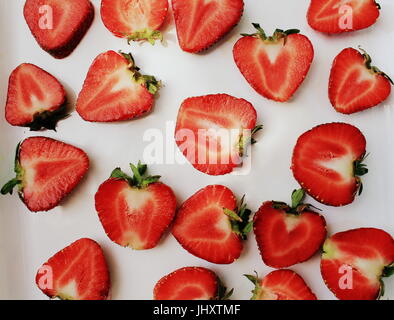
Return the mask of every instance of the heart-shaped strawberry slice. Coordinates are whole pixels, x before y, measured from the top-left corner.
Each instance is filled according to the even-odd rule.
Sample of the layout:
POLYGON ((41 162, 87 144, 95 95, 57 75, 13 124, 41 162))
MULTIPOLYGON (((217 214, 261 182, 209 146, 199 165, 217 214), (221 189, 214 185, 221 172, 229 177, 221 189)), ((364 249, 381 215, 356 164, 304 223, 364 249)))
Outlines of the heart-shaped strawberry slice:
POLYGON ((263 204, 254 217, 254 230, 258 246, 264 263, 275 268, 284 268, 307 260, 313 256, 321 247, 326 237, 326 223, 324 217, 310 210, 310 205, 300 203, 304 197, 304 191, 301 189, 293 192, 292 201, 291 206, 281 202, 270 201, 263 204))
POLYGON ((89 0, 27 0, 24 7, 24 17, 33 35, 41 48, 49 53, 56 58, 63 58, 69 55, 76 47, 82 39, 92 23, 94 16, 94 8, 89 0))

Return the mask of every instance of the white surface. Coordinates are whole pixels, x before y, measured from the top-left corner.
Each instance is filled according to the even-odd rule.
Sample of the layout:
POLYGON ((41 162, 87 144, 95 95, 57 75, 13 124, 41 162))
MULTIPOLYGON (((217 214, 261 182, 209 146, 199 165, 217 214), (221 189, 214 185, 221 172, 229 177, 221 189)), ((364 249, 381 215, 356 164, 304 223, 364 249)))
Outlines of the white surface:
MULTIPOLYGON (((172 17, 164 32, 167 45, 133 44, 129 47, 124 40, 115 37, 104 27, 99 14, 100 0, 93 0, 95 8, 95 20, 90 30, 71 56, 62 60, 56 60, 39 48, 23 19, 23 0, 0 0, 0 37, 2 45, 0 52, 0 105, 5 105, 8 76, 12 69, 24 61, 34 63, 56 76, 65 86, 73 105, 80 90, 91 62, 98 54, 110 49, 131 51, 144 73, 156 75, 166 86, 161 90, 153 113, 139 120, 113 124, 94 124, 83 121, 75 111, 68 119, 59 123, 58 132, 31 133, 26 129, 9 126, 2 115, 0 122, 0 182, 5 182, 13 177, 12 169, 15 146, 23 138, 33 135, 45 135, 73 144, 84 149, 90 155, 91 167, 87 177, 62 205, 48 213, 30 214, 16 195, 0 197, 0 298, 19 299, 47 299, 36 287, 34 281, 36 270, 54 253, 81 237, 91 237, 101 244, 107 257, 111 273, 113 299, 151 299, 154 284, 164 275, 182 266, 205 266, 217 272, 229 287, 235 287, 235 299, 250 299, 251 283, 241 275, 257 270, 261 276, 271 271, 260 259, 253 234, 245 244, 245 249, 239 261, 227 266, 214 265, 190 255, 168 233, 156 249, 139 252, 118 246, 106 237, 94 208, 94 195, 98 187, 117 165, 127 169, 129 161, 135 163, 141 158, 146 144, 142 139, 145 130, 152 128, 164 130, 166 121, 175 121, 180 104, 186 97, 215 93, 226 93, 249 100, 258 111, 259 121, 265 126, 253 150, 252 172, 246 176, 211 177, 198 172, 190 165, 152 165, 149 172, 162 175, 162 180, 173 188, 180 203, 204 186, 211 184, 223 184, 229 187, 239 196, 245 193, 250 207, 255 212, 263 201, 271 199, 289 201, 291 191, 298 186, 289 168, 292 150, 299 135, 318 124, 335 121, 343 121, 356 125, 366 136, 370 155, 367 161, 370 172, 364 179, 364 192, 353 204, 342 208, 325 207, 308 198, 309 202, 322 209, 328 224, 329 233, 365 226, 382 228, 394 235, 394 218, 392 210, 394 148, 393 137, 393 95, 384 106, 350 116, 339 115, 331 106, 327 96, 328 75, 333 58, 345 47, 360 45, 372 55, 374 64, 394 77, 394 4, 392 0, 380 0, 382 7, 381 16, 377 24, 364 31, 332 37, 315 32, 307 25, 306 16, 309 0, 245 0, 245 10, 241 23, 222 41, 208 52, 197 55, 182 52, 178 45, 172 17), (232 56, 232 48, 240 33, 253 31, 251 22, 259 22, 269 34, 277 27, 284 29, 298 28, 312 40, 315 50, 315 58, 307 78, 290 103, 281 104, 264 99, 249 86, 235 66, 232 56)), ((309 261, 290 268, 300 273, 320 299, 334 299, 324 284, 319 272, 319 255, 309 261)), ((394 279, 386 280, 386 298, 394 298, 394 279)))

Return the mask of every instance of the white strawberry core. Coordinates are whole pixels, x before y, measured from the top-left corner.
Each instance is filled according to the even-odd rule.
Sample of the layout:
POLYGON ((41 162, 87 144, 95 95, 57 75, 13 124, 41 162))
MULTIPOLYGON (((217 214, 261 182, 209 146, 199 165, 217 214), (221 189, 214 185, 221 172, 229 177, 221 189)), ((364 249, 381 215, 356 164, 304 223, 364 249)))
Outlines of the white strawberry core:
MULTIPOLYGON (((132 211, 140 209, 151 199, 152 199, 152 194, 148 191, 140 189, 134 188, 129 188, 124 190, 126 200, 130 211, 132 211)), ((131 213, 133 212, 128 212, 131 213)))
POLYGON ((62 299, 65 300, 70 300, 77 299, 78 296, 77 285, 75 280, 73 280, 69 282, 64 286, 57 289, 57 296, 62 299))
POLYGON ((271 64, 275 64, 276 61, 278 57, 283 51, 283 39, 281 39, 281 40, 275 43, 269 42, 265 42, 265 51, 271 64))
POLYGON ((290 233, 291 231, 295 229, 300 222, 299 216, 294 215, 290 214, 286 214, 285 221, 286 230, 290 233))
POLYGON ((344 184, 351 182, 353 180, 354 176, 353 159, 355 158, 352 154, 348 154, 339 158, 332 158, 331 160, 327 161, 319 161, 319 165, 323 167, 334 171, 341 175, 344 184))

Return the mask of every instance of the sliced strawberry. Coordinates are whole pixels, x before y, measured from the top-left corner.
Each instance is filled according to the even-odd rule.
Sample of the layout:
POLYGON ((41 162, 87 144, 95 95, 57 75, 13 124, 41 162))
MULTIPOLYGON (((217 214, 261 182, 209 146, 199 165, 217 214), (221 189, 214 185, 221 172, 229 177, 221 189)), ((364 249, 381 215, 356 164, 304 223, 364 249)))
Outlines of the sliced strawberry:
POLYGON ((227 289, 222 284, 220 280, 215 273, 208 269, 200 267, 183 267, 185 268, 178 269, 160 279, 155 286, 154 291, 154 299, 157 300, 227 300, 232 294, 233 290, 231 290, 227 293, 227 289))
POLYGON ((308 11, 307 18, 309 24, 314 30, 330 34, 334 34, 358 30, 367 28, 376 22, 379 16, 380 5, 374 0, 311 0, 310 6, 308 11))
POLYGON ((212 0, 208 1, 202 0, 172 0, 172 4, 177 32, 178 39, 181 49, 187 52, 197 53, 206 49, 212 46, 227 34, 240 20, 243 12, 244 4, 243 0, 212 0))
POLYGON ((290 206, 282 202, 270 201, 263 204, 254 216, 254 231, 261 256, 265 264, 271 267, 278 268, 288 267, 292 265, 306 261, 312 257, 321 247, 326 237, 326 223, 324 217, 317 213, 312 211, 310 205, 301 203, 306 193, 302 189, 293 191, 292 198, 292 205, 290 206))
POLYGON ((52 139, 44 137, 32 137, 27 139, 17 146, 15 165, 16 178, 8 182, 1 190, 1 194, 12 194, 14 186, 18 186, 18 191, 21 198, 30 211, 35 212, 51 210, 59 204, 77 185, 86 173, 89 167, 89 160, 85 152, 80 149, 65 143, 52 139))
POLYGON ((178 241, 189 253, 213 263, 222 264, 230 264, 240 257, 243 247, 242 240, 246 238, 246 234, 252 229, 252 222, 249 222, 250 210, 246 208, 246 204, 243 204, 243 198, 237 207, 236 199, 232 191, 226 187, 219 185, 210 185, 199 191, 183 203, 179 209, 173 225, 172 233, 178 241))
POLYGON ((161 33, 159 30, 166 18, 168 9, 168 0, 102 0, 101 5, 101 15, 103 22, 109 31, 111 31, 116 37, 126 38, 130 41, 137 41, 146 40, 153 44, 154 44, 155 40, 162 40, 163 38, 161 33))
POLYGON ((18 66, 11 74, 9 80, 7 102, 5 108, 5 115, 6 119, 11 125, 16 126, 30 127, 31 130, 36 131, 45 128, 54 130, 58 121, 66 116, 66 109, 65 105, 66 99, 66 94, 64 88, 55 77, 38 67, 32 64, 25 63, 18 66))
POLYGON ((137 167, 130 165, 134 174, 133 178, 129 177, 118 168, 113 171, 110 178, 100 186, 95 196, 96 209, 100 220, 109 238, 116 243, 124 247, 128 246, 137 250, 150 249, 156 246, 174 217, 176 209, 176 198, 171 188, 164 184, 159 182, 160 176, 146 176, 147 166, 139 163, 137 167))
POLYGON ((132 119, 150 111, 153 106, 154 100, 154 94, 158 91, 160 84, 154 77, 141 74, 135 64, 131 54, 119 54, 113 51, 109 51, 99 55, 94 61, 90 68, 84 83, 82 90, 79 94, 77 102, 76 110, 84 120, 95 122, 111 122, 132 119))
POLYGON ((271 37, 267 37, 264 31, 259 24, 252 24, 257 29, 257 33, 248 35, 244 33, 242 38, 238 40, 233 49, 233 53, 234 59, 240 71, 251 86, 260 94, 266 98, 281 102, 288 101, 294 94, 304 80, 309 70, 314 57, 314 50, 311 42, 307 37, 298 33, 299 31, 294 29, 285 31, 277 29, 271 37))
POLYGON ((342 51, 335 59, 332 66, 329 85, 329 95, 331 103, 338 112, 346 114, 355 113, 375 106, 387 99, 390 94, 392 80, 384 73, 377 68, 371 65, 371 57, 363 50, 363 54, 352 48, 347 48, 342 51))
POLYGON ((24 17, 34 37, 42 49, 46 51, 54 57, 60 59, 69 56, 83 38, 92 23, 94 16, 94 8, 89 0, 27 0, 24 7, 24 17))
POLYGON ((38 271, 36 277, 36 283, 39 289, 50 298, 59 298, 63 300, 107 300, 110 286, 110 279, 107 264, 102 250, 99 244, 92 240, 87 238, 81 238, 57 253, 46 262, 38 271))
POLYGON ((251 137, 263 127, 255 125, 257 116, 256 111, 252 105, 247 101, 243 99, 239 99, 225 94, 217 94, 198 97, 187 98, 181 105, 178 115, 175 133, 175 139, 180 149, 192 165, 198 170, 210 175, 223 175, 231 172, 237 167, 242 165, 242 159, 245 154, 246 145, 251 141, 251 137))
POLYGON ((292 168, 294 176, 306 192, 321 203, 333 206, 342 206, 352 203, 357 193, 361 194, 362 190, 362 185, 360 177, 369 171, 363 163, 366 152, 366 142, 365 138, 359 129, 349 124, 343 123, 328 123, 316 127, 300 136, 293 151, 292 168))
POLYGON ((277 270, 270 273, 264 278, 260 280, 257 275, 245 275, 255 286, 251 300, 317 300, 315 295, 307 285, 301 276, 291 270, 284 269, 280 270, 277 270))
POLYGON ((384 284, 381 277, 388 277, 394 273, 394 241, 391 235, 380 229, 368 228, 360 228, 334 234, 324 243, 321 264, 321 271, 324 281, 332 292, 341 300, 374 300, 380 298, 384 293, 384 284))

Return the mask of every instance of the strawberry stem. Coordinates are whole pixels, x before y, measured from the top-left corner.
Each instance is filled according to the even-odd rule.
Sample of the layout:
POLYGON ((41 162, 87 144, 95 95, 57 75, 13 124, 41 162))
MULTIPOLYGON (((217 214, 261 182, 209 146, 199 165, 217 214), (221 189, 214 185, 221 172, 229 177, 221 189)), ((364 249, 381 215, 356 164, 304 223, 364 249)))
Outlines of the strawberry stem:
POLYGON ((20 149, 21 143, 18 143, 17 147, 16 148, 14 164, 14 172, 16 173, 16 177, 13 179, 7 182, 1 189, 0 193, 3 195, 10 194, 12 195, 13 191, 13 189, 17 186, 19 186, 19 191, 20 193, 23 187, 23 179, 24 171, 20 164, 19 159, 20 149))
POLYGON ((121 51, 118 52, 129 62, 129 70, 132 72, 133 76, 132 76, 134 81, 145 86, 148 91, 152 94, 156 94, 161 87, 162 85, 161 81, 155 80, 157 79, 153 76, 148 75, 144 75, 140 73, 140 68, 136 66, 135 61, 131 53, 124 53, 121 51))
POLYGON ((147 41, 152 45, 154 45, 156 40, 164 41, 163 40, 163 36, 161 32, 157 30, 153 30, 148 28, 141 30, 133 33, 129 35, 125 35, 126 38, 129 45, 131 41, 147 41))
POLYGON ((138 189, 143 189, 147 187, 151 184, 158 182, 161 176, 152 176, 146 175, 147 169, 147 165, 143 164, 139 161, 137 166, 130 164, 130 167, 133 173, 133 177, 131 177, 125 173, 119 168, 114 169, 111 174, 110 178, 127 181, 130 186, 140 188, 138 189))
POLYGON ((234 212, 227 208, 223 208, 223 211, 230 219, 231 224, 233 232, 240 236, 243 240, 247 240, 247 234, 252 230, 253 226, 253 221, 250 221, 251 210, 247 208, 247 204, 245 202, 244 204, 245 194, 239 202, 234 212))
POLYGON ((358 186, 358 188, 356 192, 359 195, 361 195, 363 190, 363 184, 360 177, 368 173, 368 169, 366 165, 366 164, 363 163, 365 159, 369 156, 369 152, 368 154, 364 153, 360 159, 355 161, 354 164, 354 174, 356 178, 358 186))
POLYGON ((315 209, 320 211, 320 209, 315 207, 312 205, 303 203, 306 194, 304 190, 302 188, 297 190, 293 190, 291 198, 292 202, 291 206, 284 202, 272 201, 272 207, 275 209, 280 210, 284 210, 286 213, 298 215, 307 210, 311 210, 311 208, 315 209))
POLYGON ((363 49, 359 45, 359 49, 362 53, 365 61, 365 65, 369 71, 370 70, 372 73, 380 75, 384 77, 388 80, 390 81, 390 83, 394 85, 394 83, 392 79, 385 73, 381 71, 378 67, 370 65, 372 64, 372 59, 368 53, 363 49))
POLYGON ((67 113, 66 102, 63 106, 56 110, 52 111, 46 111, 34 113, 33 120, 30 124, 26 125, 30 128, 30 131, 38 131, 42 129, 43 128, 56 131, 56 126, 58 122, 59 121, 68 117, 69 117, 69 114, 67 113))
POLYGON ((253 295, 251 299, 252 300, 256 300, 260 294, 261 291, 260 280, 256 271, 254 271, 255 273, 255 275, 252 275, 244 274, 245 277, 253 283, 255 287, 254 288, 252 291, 253 295))
POLYGON ((223 281, 222 283, 221 279, 217 278, 218 284, 218 288, 217 299, 215 300, 229 300, 229 299, 232 295, 234 291, 233 287, 232 289, 228 291, 226 286, 224 286, 223 281))
POLYGON ((263 125, 258 125, 254 127, 251 132, 246 138, 244 135, 245 134, 240 134, 238 144, 239 156, 242 157, 247 156, 247 154, 245 152, 245 150, 249 144, 252 145, 256 143, 257 143, 257 141, 254 137, 259 131, 263 129, 263 125))
POLYGON ((243 33, 240 35, 245 36, 249 36, 257 38, 262 40, 263 41, 276 42, 283 38, 284 38, 284 45, 286 42, 286 37, 292 34, 295 34, 300 32, 300 30, 296 29, 291 29, 287 30, 277 29, 274 32, 272 36, 267 37, 266 33, 265 32, 258 23, 252 23, 253 27, 257 30, 257 32, 253 34, 247 34, 243 33))

